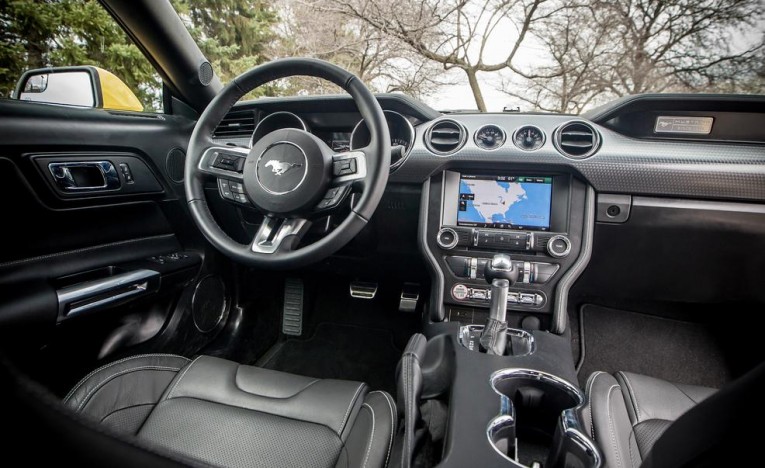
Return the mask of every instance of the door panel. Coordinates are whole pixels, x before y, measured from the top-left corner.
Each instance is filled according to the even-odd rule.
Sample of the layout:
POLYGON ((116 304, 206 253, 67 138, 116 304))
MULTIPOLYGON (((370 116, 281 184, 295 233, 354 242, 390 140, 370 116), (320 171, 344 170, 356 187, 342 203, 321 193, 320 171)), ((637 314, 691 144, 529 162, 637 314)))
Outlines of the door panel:
POLYGON ((13 354, 20 354, 42 374, 36 376, 53 388, 64 390, 80 372, 95 365, 97 360, 121 354, 160 351, 192 353, 215 336, 220 327, 204 334, 188 318, 194 287, 201 276, 228 274, 228 262, 221 262, 195 228, 186 208, 182 179, 168 177, 167 167, 177 167, 178 150, 186 147, 194 122, 182 117, 73 108, 25 102, 0 100, 0 198, 2 205, 4 246, 0 251, 0 338, 13 354), (173 152, 174 164, 168 164, 169 153, 173 152), (51 171, 50 163, 64 163, 51 171), (78 185, 92 190, 77 190, 78 185))

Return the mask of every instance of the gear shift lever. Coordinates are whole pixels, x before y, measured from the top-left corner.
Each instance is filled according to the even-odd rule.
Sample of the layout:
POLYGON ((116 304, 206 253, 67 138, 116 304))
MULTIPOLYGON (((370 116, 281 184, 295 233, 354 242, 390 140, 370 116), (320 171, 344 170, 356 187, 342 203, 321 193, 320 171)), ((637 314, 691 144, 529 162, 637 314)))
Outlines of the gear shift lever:
POLYGON ((491 286, 491 297, 489 318, 480 338, 480 346, 487 354, 504 355, 507 344, 507 326, 506 317, 508 289, 518 280, 519 272, 508 255, 498 253, 486 264, 484 274, 486 280, 491 286))

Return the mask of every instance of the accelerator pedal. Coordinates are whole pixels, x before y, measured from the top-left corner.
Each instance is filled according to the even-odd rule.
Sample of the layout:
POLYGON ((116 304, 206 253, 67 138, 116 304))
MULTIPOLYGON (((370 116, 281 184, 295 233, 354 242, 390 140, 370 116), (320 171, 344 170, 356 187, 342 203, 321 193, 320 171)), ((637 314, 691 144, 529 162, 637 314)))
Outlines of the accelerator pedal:
POLYGON ((400 296, 399 309, 400 312, 413 312, 416 310, 420 295, 420 285, 416 283, 404 283, 400 296))
POLYGON ((298 278, 286 278, 284 288, 284 295, 282 321, 282 333, 286 335, 299 336, 302 334, 303 311, 304 301, 304 288, 303 281, 298 278))

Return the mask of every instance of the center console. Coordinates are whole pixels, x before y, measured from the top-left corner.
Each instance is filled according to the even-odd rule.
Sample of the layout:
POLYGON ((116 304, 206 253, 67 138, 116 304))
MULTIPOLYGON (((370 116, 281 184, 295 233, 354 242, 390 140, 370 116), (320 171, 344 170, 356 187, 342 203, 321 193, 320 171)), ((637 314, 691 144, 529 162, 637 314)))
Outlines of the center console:
MULTIPOLYGON (((422 401, 426 406, 443 408, 446 421, 416 425, 411 427, 445 427, 444 435, 430 434, 441 442, 439 467, 490 466, 600 467, 603 460, 584 423, 586 399, 579 386, 569 337, 566 333, 568 291, 589 261, 595 217, 594 190, 570 173, 541 171, 520 167, 507 172, 490 168, 457 167, 432 176, 423 186, 419 242, 431 271, 432 281, 426 344, 421 354, 421 375, 404 378, 402 382, 421 382, 416 391, 410 392, 407 401, 422 401)), ((412 371, 413 366, 402 366, 402 372, 412 371)), ((429 417, 440 412, 430 410, 429 417)))
POLYGON ((421 247, 430 263, 434 283, 430 318, 435 321, 449 320, 471 323, 483 323, 491 298, 491 289, 484 279, 483 273, 487 262, 497 253, 509 254, 519 273, 518 279, 507 293, 507 307, 512 311, 544 314, 565 313, 567 291, 580 272, 576 265, 586 251, 583 247, 586 235, 587 187, 570 174, 533 171, 498 172, 476 169, 463 169, 443 172, 426 183, 427 191, 423 198, 423 209, 426 213, 421 222, 421 247))

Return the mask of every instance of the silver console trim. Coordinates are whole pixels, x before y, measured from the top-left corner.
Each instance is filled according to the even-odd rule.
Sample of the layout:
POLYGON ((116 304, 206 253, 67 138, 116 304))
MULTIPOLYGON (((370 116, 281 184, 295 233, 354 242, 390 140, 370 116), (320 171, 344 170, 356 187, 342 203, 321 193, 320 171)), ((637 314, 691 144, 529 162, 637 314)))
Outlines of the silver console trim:
POLYGON ((457 245, 459 241, 457 232, 453 229, 449 227, 443 227, 437 232, 436 239, 436 243, 442 248, 446 250, 453 249, 457 245), (448 232, 450 231, 453 235, 454 240, 451 243, 447 244, 441 242, 441 238, 440 237, 443 232, 448 232))
MULTIPOLYGON (((527 356, 533 354, 536 350, 536 344, 534 336, 530 333, 524 330, 511 328, 507 328, 506 333, 509 337, 514 336, 518 338, 528 340, 529 344, 529 352, 522 354, 513 354, 513 357, 527 356)), ((458 334, 458 342, 467 349, 469 349, 469 343, 466 343, 467 338, 471 332, 483 331, 485 325, 466 325, 460 327, 458 334)))
POLYGON ((548 241, 546 245, 547 253, 551 256, 555 258, 563 258, 569 255, 572 249, 572 244, 570 240, 567 236, 563 235, 556 235, 551 237, 548 241), (551 246, 555 240, 563 240, 567 243, 567 247, 564 252, 560 253, 555 252, 551 246))
POLYGON ((592 456, 595 468, 602 466, 603 458, 599 450, 593 440, 587 436, 582 424, 577 414, 585 405, 587 401, 586 396, 580 389, 567 381, 555 375, 546 372, 523 368, 506 368, 493 372, 490 378, 490 384, 493 390, 500 398, 500 413, 489 422, 486 431, 487 439, 494 450, 506 460, 518 466, 523 466, 500 451, 491 438, 500 429, 506 428, 515 422, 515 409, 509 397, 497 389, 497 384, 509 378, 523 378, 544 381, 560 388, 571 395, 579 403, 575 406, 562 411, 559 422, 565 434, 574 439, 592 456))

